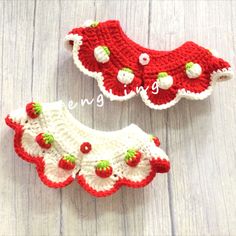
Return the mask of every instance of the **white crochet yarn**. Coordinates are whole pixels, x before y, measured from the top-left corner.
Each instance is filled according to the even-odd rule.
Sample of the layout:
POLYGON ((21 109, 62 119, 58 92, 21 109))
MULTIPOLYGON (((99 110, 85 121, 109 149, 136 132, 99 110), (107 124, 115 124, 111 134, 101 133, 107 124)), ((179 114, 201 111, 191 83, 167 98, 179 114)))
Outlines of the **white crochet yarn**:
POLYGON ((65 181, 71 175, 74 179, 77 174, 84 177, 87 184, 97 191, 102 191, 111 189, 119 178, 124 178, 133 181, 141 181, 147 178, 151 170, 150 160, 159 158, 168 160, 167 155, 158 147, 154 143, 152 139, 150 139, 150 135, 141 130, 138 126, 132 124, 127 127, 117 131, 106 132, 92 129, 82 124, 72 116, 64 104, 60 101, 58 102, 42 104, 42 112, 36 119, 32 119, 27 116, 25 109, 19 109, 9 114, 9 116, 12 121, 22 125, 24 130, 21 142, 24 149, 27 153, 36 158, 42 156, 45 163, 45 169, 44 173, 49 180, 56 183, 65 181), (107 178, 102 178, 96 175, 95 171, 95 167, 99 160, 108 160, 113 168, 113 172, 111 176, 107 178), (138 149, 142 154, 141 162, 135 167, 128 166, 124 160, 127 149, 138 149), (46 132, 52 134, 55 140, 50 149, 42 149, 34 139, 40 133, 46 132), (76 167, 72 170, 65 170, 58 167, 58 163, 62 156, 69 154, 76 156, 76 167), (80 145, 85 142, 89 142, 93 148, 89 153, 85 154, 80 151, 80 145))
POLYGON ((211 55, 215 55, 214 56, 219 58, 220 56, 219 52, 217 50, 213 49, 207 49, 213 54, 211 55))
POLYGON ((69 50, 70 52, 72 49, 73 58, 75 65, 85 74, 96 79, 99 87, 103 94, 112 101, 114 100, 119 101, 124 101, 129 99, 135 96, 137 94, 133 91, 132 90, 129 94, 122 96, 120 96, 112 94, 112 92, 107 91, 104 84, 104 78, 102 72, 96 72, 88 70, 82 63, 79 59, 79 56, 78 58, 80 48, 83 43, 83 39, 82 36, 80 36, 73 34, 68 34, 65 38, 65 48, 69 50), (73 41, 73 48, 70 44, 70 41, 73 41))
POLYGON ((202 73, 202 69, 200 65, 196 63, 194 63, 188 68, 186 68, 186 73, 189 78, 192 79, 198 78, 202 73))
POLYGON ((117 78, 121 83, 126 84, 126 85, 131 83, 133 81, 134 77, 134 76, 133 72, 126 70, 126 68, 119 70, 117 77, 117 78))
POLYGON ((90 19, 88 20, 86 20, 82 25, 82 27, 89 27, 94 26, 98 24, 98 22, 90 19))
POLYGON ((94 50, 94 55, 97 61, 101 63, 105 63, 109 61, 109 49, 107 47, 101 46, 97 46, 94 50))
POLYGON ((142 65, 148 65, 149 61, 150 63, 150 58, 148 54, 146 53, 142 53, 141 55, 140 53, 139 59, 139 63, 142 65))
POLYGON ((204 91, 200 93, 194 93, 189 91, 185 89, 179 89, 175 99, 174 99, 168 103, 159 105, 152 103, 149 98, 146 91, 144 89, 140 91, 140 94, 143 101, 147 106, 153 109, 159 110, 166 109, 173 106, 183 97, 192 100, 202 100, 206 98, 212 94, 214 86, 215 86, 216 82, 219 82, 229 80, 233 78, 234 74, 232 68, 227 68, 229 69, 225 69, 214 71, 211 75, 211 82, 209 87, 204 91))
POLYGON ((173 77, 169 75, 165 77, 163 77, 158 79, 158 84, 159 88, 163 89, 165 90, 170 88, 173 84, 173 77))

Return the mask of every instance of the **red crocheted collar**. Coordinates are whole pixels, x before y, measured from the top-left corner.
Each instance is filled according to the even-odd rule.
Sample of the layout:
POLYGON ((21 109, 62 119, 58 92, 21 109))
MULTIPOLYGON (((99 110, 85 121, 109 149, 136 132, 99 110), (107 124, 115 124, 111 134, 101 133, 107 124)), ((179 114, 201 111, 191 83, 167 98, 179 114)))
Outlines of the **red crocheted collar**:
POLYGON ((190 41, 171 51, 160 51, 144 48, 127 37, 120 25, 119 21, 114 20, 110 20, 105 22, 87 21, 82 27, 73 29, 66 37, 66 47, 72 50, 74 62, 79 69, 84 73, 96 79, 100 88, 104 95, 113 100, 124 101, 139 93, 146 105, 154 109, 164 109, 174 105, 183 97, 191 99, 203 99, 210 95, 216 82, 229 79, 233 77, 233 73, 229 63, 213 55, 212 52, 190 41))

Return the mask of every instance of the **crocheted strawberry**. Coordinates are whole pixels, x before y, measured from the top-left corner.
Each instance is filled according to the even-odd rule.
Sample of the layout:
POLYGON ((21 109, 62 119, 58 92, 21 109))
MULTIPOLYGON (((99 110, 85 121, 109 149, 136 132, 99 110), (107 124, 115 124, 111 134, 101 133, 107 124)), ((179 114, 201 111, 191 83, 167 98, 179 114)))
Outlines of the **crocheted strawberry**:
POLYGON ((132 70, 129 68, 121 68, 123 69, 119 70, 117 77, 117 78, 121 83, 126 84, 126 85, 131 83, 132 82, 134 78, 134 74, 132 70))
POLYGON ((202 71, 202 69, 200 65, 196 63, 191 62, 187 62, 189 63, 186 63, 185 67, 186 69, 186 73, 189 78, 193 79, 197 78, 201 75, 202 71))
POLYGON ((139 93, 144 103, 151 108, 156 109, 165 109, 174 105, 183 97, 196 100, 201 100, 212 94, 212 87, 216 84, 211 81, 222 81, 233 77, 233 72, 229 64, 222 59, 214 56, 209 50, 202 47, 191 41, 186 42, 174 50, 168 51, 151 50, 147 48, 142 47, 130 39, 121 28, 119 21, 112 20, 93 25, 96 27, 91 27, 91 21, 88 25, 89 27, 81 27, 73 29, 66 37, 67 42, 67 46, 71 44, 73 47, 72 53, 75 64, 81 71, 97 80, 99 87, 104 95, 112 100, 116 100, 121 101, 129 99, 139 93), (103 47, 104 46, 109 49, 108 55, 103 47))
POLYGON ((33 119, 37 118, 41 113, 42 111, 42 105, 41 107, 40 103, 30 102, 32 103, 28 103, 26 106, 26 112, 29 117, 33 119))
POLYGON ((36 141, 39 145, 41 147, 45 149, 49 149, 54 141, 54 139, 53 135, 52 135, 48 133, 40 133, 40 134, 36 136, 36 141))
POLYGON ((160 142, 158 138, 158 137, 151 135, 151 139, 155 144, 158 148, 160 146, 160 142))
POLYGON ((125 160, 126 164, 132 167, 133 167, 137 166, 141 159, 141 152, 137 151, 133 149, 129 149, 126 154, 125 156, 125 160))
POLYGON ((110 51, 108 48, 109 47, 103 46, 97 46, 94 50, 94 55, 97 61, 101 63, 105 63, 109 61, 110 51))
POLYGON ((70 154, 68 155, 66 155, 61 158, 58 164, 59 167, 66 170, 70 170, 74 169, 75 165, 76 157, 70 154))
POLYGON ((158 87, 160 87, 162 89, 168 89, 172 86, 173 82, 173 77, 167 74, 169 73, 166 72, 160 72, 157 77, 158 81, 158 87))
POLYGON ((110 165, 109 161, 105 160, 101 160, 96 166, 95 171, 98 176, 102 178, 107 178, 111 176, 112 174, 112 170, 113 170, 111 166, 110 165))

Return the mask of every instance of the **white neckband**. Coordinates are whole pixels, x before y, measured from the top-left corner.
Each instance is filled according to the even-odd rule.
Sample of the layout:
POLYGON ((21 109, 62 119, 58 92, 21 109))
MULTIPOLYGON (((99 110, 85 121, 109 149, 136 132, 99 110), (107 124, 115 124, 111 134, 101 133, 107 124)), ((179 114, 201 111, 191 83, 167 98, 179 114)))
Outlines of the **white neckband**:
POLYGON ((38 117, 31 118, 24 108, 12 112, 6 119, 7 124, 16 131, 14 142, 15 150, 20 157, 29 162, 36 164, 39 176, 44 183, 51 187, 63 187, 70 184, 76 177, 78 181, 87 191, 96 196, 106 196, 118 190, 121 185, 127 185, 131 187, 142 187, 149 183, 154 177, 157 172, 168 172, 169 168, 169 164, 168 157, 151 136, 143 131, 137 126, 132 124, 120 130, 108 132, 92 129, 84 125, 74 118, 66 107, 60 100, 59 102, 40 104, 41 109, 38 117), (68 160, 73 160, 73 166, 65 166, 68 160), (47 139, 43 135, 48 134, 47 139), (58 164, 62 162, 65 165, 58 164))

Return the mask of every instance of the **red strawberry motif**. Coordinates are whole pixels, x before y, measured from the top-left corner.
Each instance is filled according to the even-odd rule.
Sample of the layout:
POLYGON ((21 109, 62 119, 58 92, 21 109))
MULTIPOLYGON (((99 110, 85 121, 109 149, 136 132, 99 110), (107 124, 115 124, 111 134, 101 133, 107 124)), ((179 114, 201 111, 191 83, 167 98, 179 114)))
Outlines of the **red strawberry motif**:
POLYGON ((54 137, 51 134, 47 133, 39 133, 41 134, 37 135, 35 141, 36 139, 36 141, 39 145, 41 147, 45 149, 49 149, 54 141, 54 137))
POLYGON ((37 118, 42 112, 42 106, 38 103, 32 102, 26 105, 26 112, 29 117, 33 119, 37 118))
POLYGON ((75 165, 76 157, 70 154, 68 155, 66 155, 61 158, 58 164, 59 167, 66 170, 71 170, 75 168, 75 165))
POLYGON ((105 160, 100 160, 102 161, 98 161, 100 162, 96 165, 95 172, 99 177, 103 178, 107 178, 111 176, 112 174, 113 169, 112 168, 110 165, 109 161, 105 160))
POLYGON ((91 151, 92 147, 90 143, 89 142, 86 142, 82 143, 80 147, 80 151, 85 154, 89 153, 91 151))
POLYGON ((160 145, 160 142, 158 138, 158 137, 151 135, 151 138, 153 142, 154 142, 157 147, 161 146, 160 145))
POLYGON ((126 164, 132 167, 133 167, 137 166, 141 159, 141 152, 137 151, 133 149, 129 149, 126 154, 125 159, 126 164))

